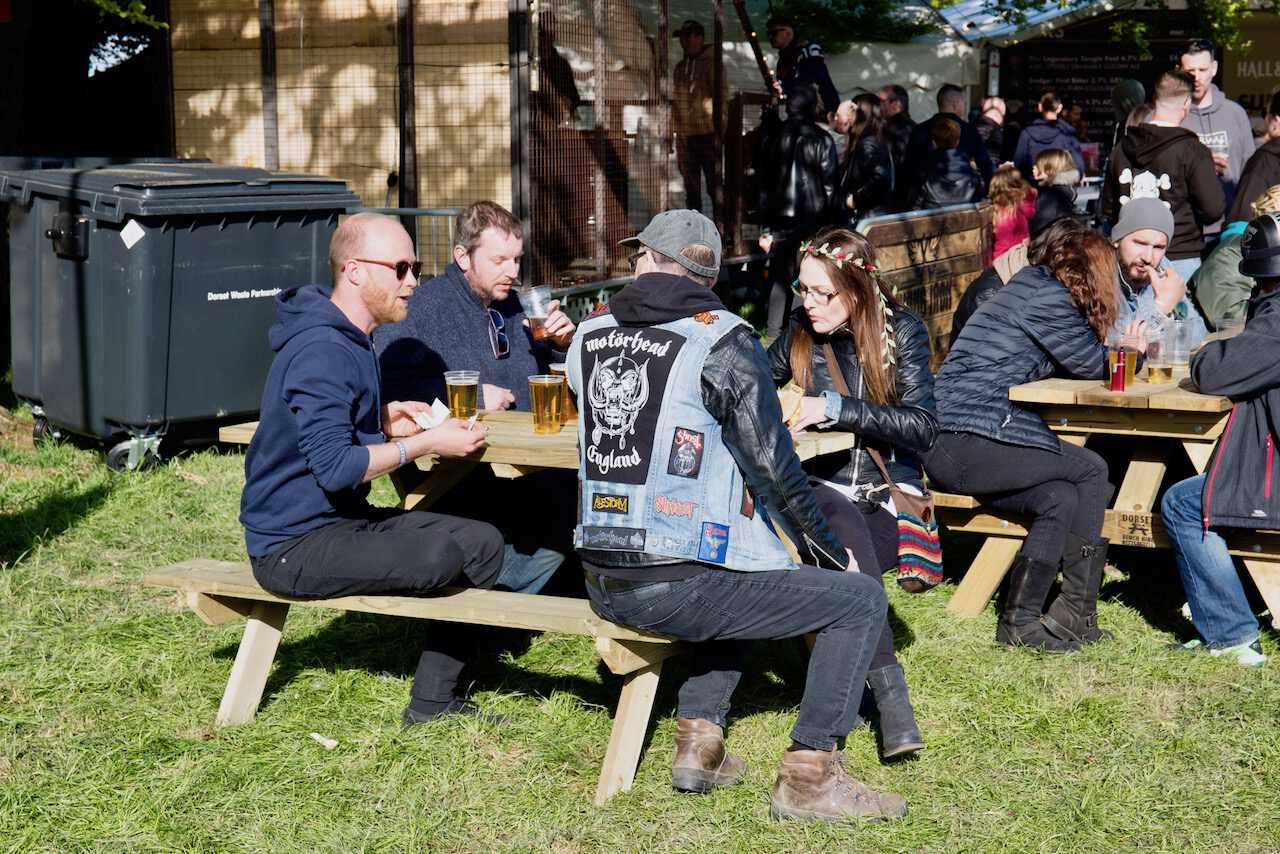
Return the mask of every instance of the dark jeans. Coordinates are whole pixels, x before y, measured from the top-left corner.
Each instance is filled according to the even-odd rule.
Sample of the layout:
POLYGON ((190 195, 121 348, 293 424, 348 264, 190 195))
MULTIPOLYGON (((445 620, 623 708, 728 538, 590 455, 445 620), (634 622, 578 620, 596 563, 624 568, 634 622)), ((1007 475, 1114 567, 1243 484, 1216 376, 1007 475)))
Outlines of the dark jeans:
POLYGON ((770 286, 767 305, 767 338, 771 342, 781 335, 785 329, 793 306, 794 295, 792 285, 797 276, 796 256, 800 244, 799 240, 786 239, 774 241, 769 254, 769 276, 770 286))
MULTIPOLYGON (((501 534, 488 523, 425 512, 378 509, 367 519, 339 521, 290 541, 270 556, 250 558, 256 580, 264 589, 289 598, 329 598, 352 595, 423 595, 450 584, 488 588, 498 582, 505 552, 501 534)), ((427 712, 454 698, 456 685, 470 647, 465 627, 436 624, 418 663, 410 703, 427 712)))
MULTIPOLYGON (((867 501, 853 502, 837 491, 811 479, 810 484, 829 527, 845 547, 853 552, 860 571, 879 581, 883 589, 882 574, 896 568, 898 560, 898 533, 896 517, 877 504, 867 501)), ((897 664, 892 631, 886 619, 878 638, 869 669, 876 670, 897 664)))
POLYGON ((1115 488, 1108 481, 1106 464, 1099 455, 1087 449, 1059 441, 1061 452, 1007 444, 973 434, 941 431, 932 450, 924 457, 925 467, 934 484, 947 491, 980 496, 983 502, 999 509, 1032 516, 1031 525, 1021 551, 1029 557, 1057 566, 1062 556, 1068 531, 1090 543, 1100 539, 1105 512, 1115 488))
POLYGON ((702 208, 702 196, 701 189, 704 176, 713 207, 713 219, 719 221, 715 175, 716 155, 716 138, 714 134, 685 136, 677 140, 677 165, 685 188, 686 208, 700 212, 702 208))
POLYGON ((887 602, 882 588, 867 575, 803 567, 793 570, 750 572, 710 569, 684 580, 636 584, 600 578, 587 563, 587 590, 595 610, 605 619, 702 645, 694 651, 690 675, 679 691, 677 717, 709 719, 724 727, 731 697, 741 675, 745 641, 789 638, 817 632, 797 722, 791 733, 792 740, 814 749, 829 750, 854 726, 874 644, 884 620, 887 602))

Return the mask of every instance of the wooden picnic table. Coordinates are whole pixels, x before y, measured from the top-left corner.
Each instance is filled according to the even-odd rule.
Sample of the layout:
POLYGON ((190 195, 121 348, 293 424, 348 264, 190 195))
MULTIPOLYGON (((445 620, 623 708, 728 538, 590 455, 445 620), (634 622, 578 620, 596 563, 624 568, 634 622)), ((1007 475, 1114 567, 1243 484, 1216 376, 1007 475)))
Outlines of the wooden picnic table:
MULTIPOLYGON (((1185 452, 1197 474, 1204 472, 1233 405, 1227 398, 1197 392, 1187 380, 1166 384, 1138 382, 1122 393, 1107 390, 1102 381, 1052 378, 1010 388, 1009 399, 1035 409, 1062 440, 1083 446, 1094 435, 1130 437, 1125 471, 1113 505, 1106 513, 1102 535, 1116 545, 1165 550, 1170 547, 1163 525, 1154 510, 1169 459, 1185 452)), ((990 509, 969 496, 945 496, 938 503, 940 520, 951 530, 986 535, 985 541, 948 607, 954 613, 969 616, 980 613, 1006 573, 1026 534, 1025 521, 990 509)), ((1230 551, 1242 559, 1276 619, 1280 616, 1280 532, 1242 530, 1225 532, 1230 551)))

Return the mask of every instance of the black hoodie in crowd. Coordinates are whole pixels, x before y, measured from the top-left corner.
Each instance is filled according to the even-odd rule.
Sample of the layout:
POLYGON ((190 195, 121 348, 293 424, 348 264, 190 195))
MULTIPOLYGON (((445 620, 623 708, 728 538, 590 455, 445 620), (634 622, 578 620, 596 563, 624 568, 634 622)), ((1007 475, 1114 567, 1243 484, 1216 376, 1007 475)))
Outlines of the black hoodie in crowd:
POLYGON ((1118 219, 1122 204, 1121 197, 1155 196, 1169 204, 1175 223, 1175 233, 1165 254, 1172 260, 1199 257, 1203 247, 1203 227, 1217 221, 1225 210, 1225 197, 1209 151, 1193 133, 1182 128, 1143 124, 1129 130, 1118 148, 1111 157, 1101 197, 1100 208, 1103 218, 1114 224, 1118 219), (1127 170, 1129 180, 1122 183, 1121 178, 1127 170), (1168 187, 1163 186, 1166 175, 1168 187))
POLYGON ((1269 141, 1257 149, 1247 162, 1237 183, 1234 200, 1227 218, 1227 222, 1242 220, 1248 221, 1254 218, 1251 206, 1254 201, 1273 185, 1280 184, 1280 138, 1269 141))

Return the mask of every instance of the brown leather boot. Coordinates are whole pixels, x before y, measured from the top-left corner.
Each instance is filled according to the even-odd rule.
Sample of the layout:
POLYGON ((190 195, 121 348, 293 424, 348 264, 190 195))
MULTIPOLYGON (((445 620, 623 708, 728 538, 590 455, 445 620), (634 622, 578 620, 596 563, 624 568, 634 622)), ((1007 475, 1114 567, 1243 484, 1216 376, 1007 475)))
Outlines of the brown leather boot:
POLYGON ((727 752, 722 728, 707 719, 677 719, 675 738, 675 753, 672 770, 672 784, 675 789, 688 792, 705 793, 716 787, 734 785, 742 780, 747 766, 742 759, 727 752))
POLYGON ((906 800, 898 794, 877 792, 846 774, 840 751, 794 750, 784 754, 770 802, 770 815, 775 818, 833 821, 851 818, 876 821, 901 818, 907 814, 906 800))

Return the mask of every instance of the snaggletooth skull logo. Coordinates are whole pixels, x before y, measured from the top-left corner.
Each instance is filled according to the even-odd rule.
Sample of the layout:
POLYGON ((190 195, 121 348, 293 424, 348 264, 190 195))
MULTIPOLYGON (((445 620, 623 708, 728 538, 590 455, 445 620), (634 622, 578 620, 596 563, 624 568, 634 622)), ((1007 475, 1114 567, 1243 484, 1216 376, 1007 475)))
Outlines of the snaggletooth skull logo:
POLYGON ((626 449, 625 434, 634 433, 635 423, 649 396, 648 359, 642 365, 622 354, 602 361, 598 357, 589 378, 588 397, 594 419, 591 443, 598 444, 603 435, 619 438, 619 449, 626 449))

